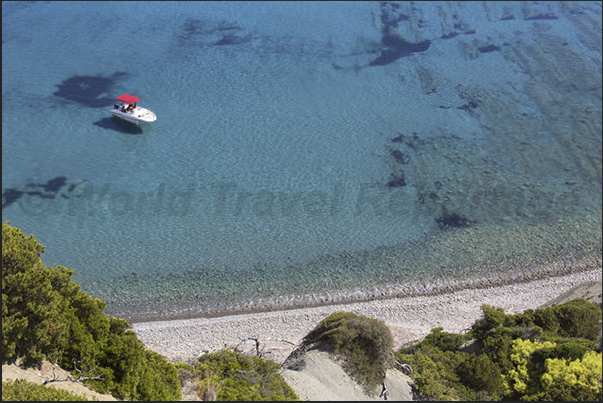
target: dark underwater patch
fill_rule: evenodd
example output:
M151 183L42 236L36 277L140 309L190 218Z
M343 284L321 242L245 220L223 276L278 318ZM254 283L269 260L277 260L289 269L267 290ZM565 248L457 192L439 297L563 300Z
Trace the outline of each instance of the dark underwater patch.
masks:
M404 21L408 21L409 17L401 11L401 6L397 3L384 1L380 3L381 14L380 18L383 25L388 28L397 28L399 22Z
M17 201L18 201L21 196L22 196L24 192L14 188L7 188L3 190L2 195L2 209L3 209L11 205Z
M457 107L457 109L470 111L471 110L477 108L479 105L474 101L472 100L467 103L459 107Z
M94 108L99 108L108 106L113 102L113 98L107 96L112 90L118 78L128 75L124 72L117 72L110 77L94 76L74 76L57 85L58 91L54 92L54 95L61 98L77 102L87 107Z
M43 188L45 192L56 192L60 191L61 188L66 185L67 181L67 178L63 176L59 176L50 180L45 184L39 185L41 184L28 184L28 186L38 186Z
M428 40L417 43L413 43L406 41L397 35L391 34L391 32L396 32L400 22L409 20L408 15L404 14L401 10L400 4L391 2L383 1L380 5L381 14L380 19L383 25L381 29L382 34L381 43L381 48L378 53L378 57L369 63L370 66L381 66L389 64L403 57L409 56L413 53L426 51L432 43ZM424 22L421 19L420 25Z
M454 31L446 35L441 36L441 39L451 39L459 35L459 33Z
M390 154L395 160L397 162L401 164L406 164L408 161L408 157L407 157L399 150L393 150Z
M403 173L399 173L395 175L393 174L391 175L391 179L385 184L389 187L401 187L406 186L406 182Z
M232 23L226 21L222 21L218 24L205 22L197 19L187 18L183 24L182 29L183 33L178 37L186 41L193 39L200 38L207 45L221 46L224 45L233 45L245 43L252 39L250 34L244 36L235 34L238 31L244 31L244 29ZM220 38L215 40L216 35Z
M389 64L403 57L406 57L414 53L427 51L431 45L431 41L427 40L417 43L408 42L398 36L384 33L381 41L383 46L381 50L381 54L375 59L368 64L371 66L380 66Z
M67 178L63 176L58 176L49 180L45 183L29 183L21 190L13 188L7 188L2 191L2 210L16 202L25 195L29 196L33 196L45 199L52 199L56 198L65 186L69 191L73 189L74 186L70 185L68 187Z
M435 219L435 221L439 224L441 228L465 228L470 226L470 221L467 219L455 213L447 213L445 212L442 216Z
M391 139L391 141L397 143L401 143L403 142L405 138L404 134L400 133L399 135Z
M187 40L196 35L204 32L204 25L201 20L195 19L187 19L183 25L183 34L179 36L182 39Z
M493 45L489 45L484 47L479 47L478 50L482 53L487 53L496 51L500 51L500 47Z
M395 143L400 143L404 144L414 150L416 150L418 146L424 145L425 141L419 138L418 133L412 131L412 135L406 135L401 133L396 137L390 140ZM408 158L404 156L405 160ZM395 158L397 157L392 154Z
M238 36L233 34L228 34L221 37L223 38L219 40L213 44L217 46L226 45L233 45L245 43L251 40L251 35L242 36Z
M541 14L534 16L525 18L525 20L556 20L560 18L556 16L551 14Z

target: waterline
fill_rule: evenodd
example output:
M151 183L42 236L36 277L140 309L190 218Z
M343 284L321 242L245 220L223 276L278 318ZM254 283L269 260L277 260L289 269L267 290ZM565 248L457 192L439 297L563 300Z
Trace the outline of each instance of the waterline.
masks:
M430 277L426 276L400 284L384 284L372 287L362 287L346 289L323 289L314 293L284 295L273 297L267 296L222 303L218 304L214 302L211 306L199 306L174 303L163 304L159 302L132 306L128 304L115 304L106 311L110 315L126 319L131 323L195 318L208 318L261 312L280 311L319 306L335 305L398 298L441 295L461 290L482 289L568 275L576 273L600 272L602 265L601 252L582 257L567 257L566 259L547 262L532 266L524 266L520 272L516 264L499 265L498 270L487 274L470 275L459 272L452 277L438 276Z
M305 264L292 264L281 267L268 263L255 265L252 269L230 271L226 274L215 270L188 270L168 275L141 275L133 273L119 278L120 290L108 290L109 313L127 318L159 318L190 316L217 316L240 312L270 310L414 295L431 295L466 288L480 288L541 278L588 270L601 265L601 239L596 237L597 226L582 225L579 231L568 232L569 223L559 226L528 226L518 233L516 228L473 228L450 231L439 236L396 247L381 248L361 253L347 253L336 256L326 256ZM563 243L558 242L562 231L566 237ZM511 232L516 235L513 241L509 242ZM95 292L105 288L94 285ZM471 239L481 239L478 246Z

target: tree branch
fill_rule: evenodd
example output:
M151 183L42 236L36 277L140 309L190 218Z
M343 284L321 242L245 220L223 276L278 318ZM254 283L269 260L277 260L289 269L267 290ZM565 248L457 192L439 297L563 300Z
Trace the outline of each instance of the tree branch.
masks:
M74 370L78 372L79 376L75 378L71 376L67 376L66 378L57 378L55 371L56 365L58 360L58 356L52 365L53 374L53 379L46 378L43 385L53 382L60 382L69 381L83 383L88 380L103 380L102 375L91 375L98 369L98 365L85 373L80 369L77 368L77 364L81 363L81 361L76 361L76 358L72 359Z
M403 364L395 360L395 364L401 369L409 374L412 374L413 372L412 367L408 364Z

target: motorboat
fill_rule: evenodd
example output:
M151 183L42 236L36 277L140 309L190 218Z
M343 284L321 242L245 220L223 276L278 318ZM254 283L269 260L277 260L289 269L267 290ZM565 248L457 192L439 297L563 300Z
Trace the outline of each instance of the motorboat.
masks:
M115 98L119 101L121 101L121 105L114 105L111 114L116 117L137 125L143 123L151 123L157 121L156 115L150 110L138 105L138 103L141 99L128 94L125 94Z

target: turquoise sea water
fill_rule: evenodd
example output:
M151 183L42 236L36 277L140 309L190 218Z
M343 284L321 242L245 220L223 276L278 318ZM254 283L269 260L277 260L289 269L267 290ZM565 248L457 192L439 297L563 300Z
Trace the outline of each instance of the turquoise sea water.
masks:
M2 216L46 246L43 262L73 268L85 291L108 302L108 312L118 315L197 315L429 292L468 284L469 279L520 278L548 261L601 253L601 2L510 2L2 2ZM136 126L112 118L109 112L118 95L134 94L159 117L152 126Z

